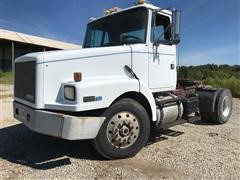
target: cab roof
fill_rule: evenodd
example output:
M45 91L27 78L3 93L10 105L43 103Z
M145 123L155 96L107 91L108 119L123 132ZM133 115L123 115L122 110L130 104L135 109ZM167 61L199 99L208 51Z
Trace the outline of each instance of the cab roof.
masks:
M110 14L105 15L101 17L97 18L90 22L92 22L106 17L111 16L118 13L130 10L130 9L134 9L142 7L144 7L148 9L155 10L159 10L164 13L171 15L171 11L168 9L163 9L159 7L155 6L152 4L146 3L142 3L144 4L141 4L129 7L124 9L120 9L117 11Z

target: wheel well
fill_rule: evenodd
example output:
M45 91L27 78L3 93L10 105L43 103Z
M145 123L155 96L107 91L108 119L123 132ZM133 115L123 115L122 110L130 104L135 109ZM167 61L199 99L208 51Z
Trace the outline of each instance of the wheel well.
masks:
M112 104L113 104L120 100L124 98L130 98L136 101L142 105L144 107L148 114L152 122L152 112L151 107L146 97L142 94L138 92L128 92L126 93L125 93L120 96L114 100Z

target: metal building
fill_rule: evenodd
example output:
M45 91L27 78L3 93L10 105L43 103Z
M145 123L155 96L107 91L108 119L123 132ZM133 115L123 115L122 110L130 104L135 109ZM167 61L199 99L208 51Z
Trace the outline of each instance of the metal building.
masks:
M16 32L3 29L0 29L0 70L5 71L9 71L12 69L12 65L15 59L25 54L33 52L48 51L53 50L74 49L81 48L81 46L76 44L73 44L55 40L39 37Z

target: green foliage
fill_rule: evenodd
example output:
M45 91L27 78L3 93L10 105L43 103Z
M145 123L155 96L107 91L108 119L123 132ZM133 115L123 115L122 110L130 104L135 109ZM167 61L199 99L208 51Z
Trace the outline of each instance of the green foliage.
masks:
M12 71L10 71L4 72L0 70L0 84L13 84L13 75Z
M240 79L235 78L237 77L231 76L233 77L221 79L219 78L214 78L210 77L204 80L204 84L213 85L211 86L218 87L227 88L231 90L233 97L240 97Z
M220 87L227 88L231 90L234 97L240 97L240 66L238 65L231 66L227 65L223 65L207 64L208 65L195 66L191 66L187 67L183 66L179 67L178 72L178 79L182 79L197 80L203 81L204 84L213 86L214 87Z

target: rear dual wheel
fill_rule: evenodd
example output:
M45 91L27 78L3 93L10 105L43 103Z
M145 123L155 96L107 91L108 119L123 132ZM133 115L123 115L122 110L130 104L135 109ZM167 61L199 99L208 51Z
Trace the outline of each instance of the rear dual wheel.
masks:
M232 105L233 107L232 99L232 95L230 90L228 89L222 89L219 93L216 100L215 109L214 114L213 112L211 120L219 124L223 124L229 121L230 117L232 113Z
M214 112L205 113L207 112L201 113L202 119L211 121L218 124L223 124L229 121L230 117L232 113L232 105L233 107L232 96L231 91L228 89L222 89L218 92L215 103Z
M114 104L106 110L102 116L107 117L101 127L97 136L94 140L94 145L97 151L107 159L114 159L125 158L133 156L140 151L147 141L149 137L150 131L150 120L148 115L144 107L136 101L128 98L125 98Z

